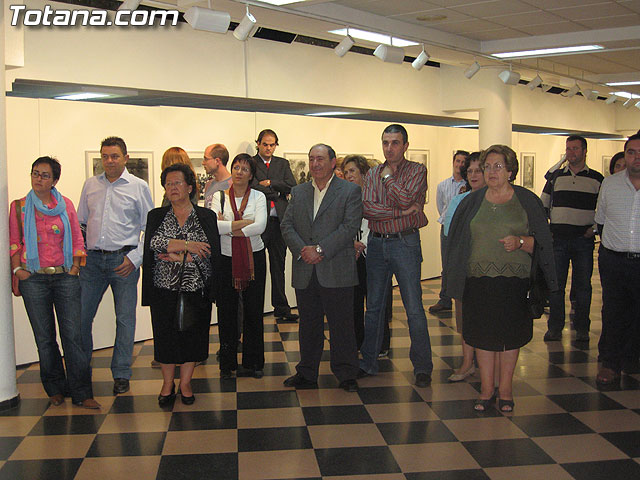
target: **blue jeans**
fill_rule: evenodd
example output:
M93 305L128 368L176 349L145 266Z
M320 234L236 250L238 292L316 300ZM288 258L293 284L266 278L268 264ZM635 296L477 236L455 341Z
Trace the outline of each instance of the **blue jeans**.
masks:
M589 332L590 322L589 316L592 293L591 279L593 268L594 239L582 237L571 238L567 239L554 237L553 245L558 283L558 291L550 293L550 315L548 321L548 329L558 333L564 328L565 320L565 291L570 261L572 266L572 290L575 296L575 308L574 325L576 330L582 332Z
M123 262L124 253L112 254L105 254L93 251L88 251L86 266L82 268L80 273L82 316L82 342L84 351L90 363L93 350L92 324L99 305L106 290L110 285L113 293L116 318L116 334L112 358L111 367L113 378L119 378L130 379L132 374L131 366L136 323L137 286L140 270L136 269L126 277L119 276L113 270Z
M431 374L433 367L430 342L422 299L422 290L420 280L422 256L419 232L399 238L384 239L369 234L366 262L367 270L367 309L365 315L365 336L361 349L362 358L360 368L371 375L378 372L377 356L382 344L384 328L385 306L392 274L396 276L404 306L406 310L411 341L410 356L415 374L422 373Z
M62 273L53 275L33 274L19 284L25 306L34 334L40 362L40 377L46 392L50 396L70 392L73 402L77 403L93 397L90 366L82 349L81 328L80 284L77 276ZM54 306L56 314L66 367L66 375L56 338L56 330L54 314Z

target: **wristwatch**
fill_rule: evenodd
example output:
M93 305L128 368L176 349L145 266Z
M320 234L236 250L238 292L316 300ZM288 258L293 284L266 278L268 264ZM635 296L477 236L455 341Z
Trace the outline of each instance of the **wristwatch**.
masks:
M523 246L524 245L524 241L522 237L519 237L519 247L517 248L521 249Z
M382 177L382 181L385 182L390 176L391 178L391 174L387 174Z
M324 256L324 252L321 246L318 243L315 248L316 252L321 256Z

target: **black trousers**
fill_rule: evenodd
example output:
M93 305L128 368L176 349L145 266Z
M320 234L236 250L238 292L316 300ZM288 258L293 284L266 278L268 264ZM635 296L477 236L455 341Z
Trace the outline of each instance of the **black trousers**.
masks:
M364 335L364 310L367 291L366 257L361 255L357 261L357 268L359 284L354 287L354 327L358 351L363 343ZM385 307L385 318L383 339L381 351L388 351L390 347L390 328L389 324L392 317L392 284L390 280L388 288L389 290Z
M316 381L318 376L318 371L324 347L324 318L326 314L330 337L330 360L331 370L340 382L351 379L355 379L359 368L358 363L357 350L353 325L353 287L329 288L320 286L314 269L308 288L302 289L296 289L296 295L300 317L299 328L299 340L301 360L296 367L297 372L307 380Z
M598 346L599 352L599 359L604 367L620 372L622 366L625 361L636 359L640 346L640 297L638 293L640 289L640 259L629 259L606 248L602 245L599 250L599 269L602 287L602 331Z
M241 294L242 300L243 320L242 324L243 334L242 365L249 369L262 370L264 365L263 315L266 272L266 259L264 249L253 253L255 278ZM233 287L232 276L232 258L223 255L221 263L221 284L219 300L217 301L220 344L220 370L237 370L237 362L238 316L239 292Z
M285 267L286 245L282 236L280 226L280 220L276 217L269 216L266 228L262 235L262 239L269 256L271 287L271 303L274 309L274 316L279 317L290 314L290 307L285 292Z

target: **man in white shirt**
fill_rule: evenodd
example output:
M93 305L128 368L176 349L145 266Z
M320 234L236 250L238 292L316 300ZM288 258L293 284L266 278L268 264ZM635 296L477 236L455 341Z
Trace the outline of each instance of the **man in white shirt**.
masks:
M453 160L453 175L439 183L437 187L436 202L439 215L438 221L441 225L440 240L442 265L443 269L442 274L442 285L445 286L444 271L444 264L446 253L446 248L444 232L444 219L447 208L452 198L460 193L461 188L465 185L465 181L462 177L460 170L469 154L467 151L458 150L454 153ZM451 310L452 306L451 298L447 297L442 287L439 296L439 301L428 309L430 313L437 313L442 311Z
M111 366L114 383L113 394L124 393L129 390L129 380L132 374L131 365L135 333L137 296L137 285L139 277L139 268L142 262L143 246L141 234L145 229L148 211L154 207L148 183L128 172L125 166L129 158L125 142L120 137L108 137L102 141L100 152L104 173L90 178L85 182L78 207L78 220L86 229L87 262L80 272L82 315L82 337L84 353L91 359L93 348L92 325L96 312L106 289L111 286L114 299L116 318L116 334Z
M205 150L202 165L208 175L212 175L213 179L207 182L204 189L205 203L205 208L211 209L212 201L213 197L216 192L228 190L232 183L231 175L226 166L229 159L229 153L226 147L222 144L217 143L208 146Z
M602 232L598 263L602 287L602 331L598 346L601 365L595 381L602 386L609 386L618 382L626 360L637 358L639 348L640 316L640 223L640 134L630 136L624 147L626 169L604 179L600 190L596 209L595 220Z

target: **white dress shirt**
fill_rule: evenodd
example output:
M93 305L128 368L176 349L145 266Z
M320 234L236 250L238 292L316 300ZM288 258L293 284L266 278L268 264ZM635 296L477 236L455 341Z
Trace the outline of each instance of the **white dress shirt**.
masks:
M312 181L312 185L314 189L314 198L313 217L314 220L317 213L327 191L331 182L336 174L332 174L331 178L327 182L324 189L320 190L316 184L314 178Z
M636 190L629 178L628 171L625 170L605 178L600 189L596 210L595 219L596 223L604 225L602 237L602 246L614 251L640 253L640 190Z
M438 222L443 225L447 208L451 199L460 193L460 188L466 184L465 179L458 181L452 176L438 183L436 195L436 204L440 217L438 218Z
M148 212L154 207L149 186L145 181L131 174L125 168L121 176L113 182L109 182L104 173L87 179L84 185L81 195L77 213L80 224L86 225L86 242L88 250L100 250L113 251L118 250L126 246L138 246L126 254L136 268L141 265L143 254L143 241L140 234L145 230Z
M266 227L267 219L266 199L263 193L255 189L251 189L246 207L242 218L254 220L253 223L241 229L245 236L250 238L253 252L265 249L261 236ZM232 257L232 232L231 227L234 216L229 197L228 192L225 192L225 202L223 215L223 219L217 221L219 233L221 237L221 251L224 256ZM213 196L211 209L218 215L221 211L220 195ZM240 208L242 201L242 197L235 197L236 207Z

